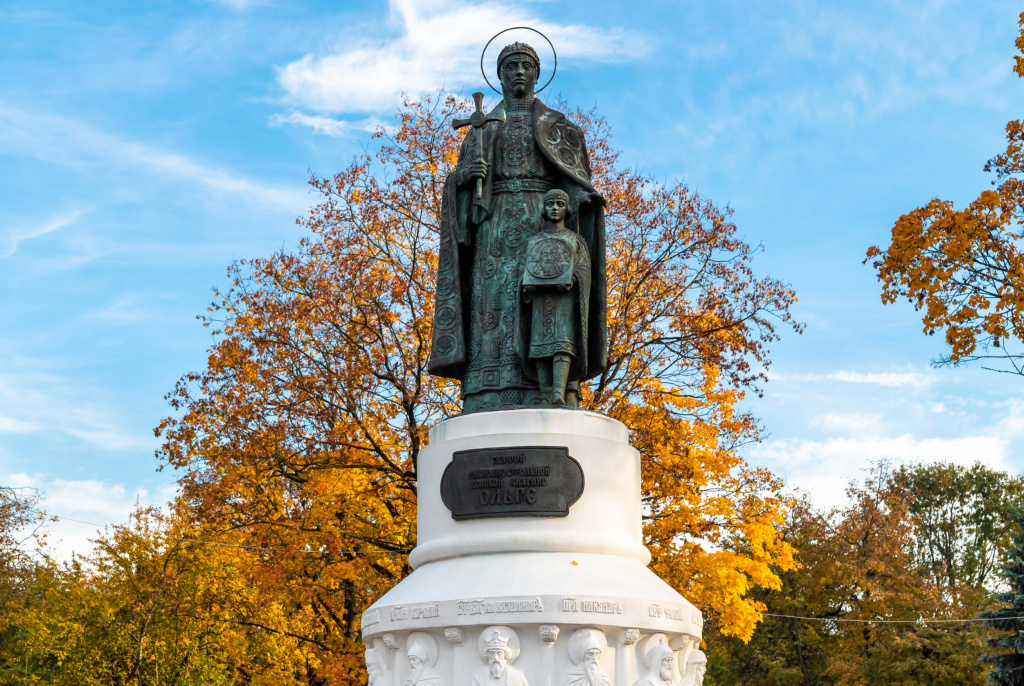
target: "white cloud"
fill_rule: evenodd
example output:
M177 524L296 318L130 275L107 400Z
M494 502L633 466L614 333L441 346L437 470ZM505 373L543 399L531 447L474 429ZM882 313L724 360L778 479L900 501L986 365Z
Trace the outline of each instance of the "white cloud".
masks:
M941 375L937 372L925 373L911 371L907 372L860 372L849 370L838 370L827 374L813 373L795 374L791 375L773 374L773 379L784 380L814 382L835 381L859 384L871 384L889 387L912 387L921 388L929 386L939 380Z
M0 433L6 432L13 433L29 433L38 430L38 426L12 417L0 415Z
M56 519L45 525L47 553L61 560L70 560L74 554L87 554L94 546L90 541L106 526L126 523L137 506L162 506L175 497L175 487L170 483L162 485L153 493L143 488L131 490L121 484L92 479L72 480L22 473L3 475L3 484L18 488L33 488L43 497L39 507L48 517Z
M529 8L519 4L448 2L433 0L390 0L390 21L401 34L388 40L349 35L345 47L335 54L320 56L309 54L279 69L278 80L290 101L300 106L323 112L380 112L394 108L402 93L417 95L431 92L447 84L481 83L478 63L485 38L511 26L533 26L548 36L556 46L560 58L605 61L623 61L647 54L651 47L650 41L635 33L580 24L562 25L543 22L529 12ZM504 33L490 48L484 65L493 83L494 59L506 40L528 40L539 52L545 79L551 67L550 50L540 37L525 31Z
M133 173L147 173L160 177L173 177L198 186L212 195L239 195L262 206L301 212L308 206L308 191L300 187L274 186L258 182L229 171L207 165L181 154L160 149L105 133L73 120L41 112L30 112L8 107L0 103L0 148L24 150L37 158L65 166L101 161L105 167L129 168Z
M59 214L35 226L9 229L5 238L6 247L0 246L0 260L10 257L15 253L22 242L48 234L76 223L85 210L75 210L75 211Z
M118 299L113 303L101 309L84 313L83 318L121 325L133 324L143 321L160 319L153 306L143 303L139 295L128 295Z
M1015 439L1024 438L1024 400L1018 398L1008 400L1004 404L1007 410L1006 415L994 426L994 433L1006 439Z
M835 432L863 432L869 430L875 430L880 426L882 418L880 414L846 414L829 412L816 417L811 421L812 426Z
M368 118L360 121L352 122L325 117L305 114L297 111L293 111L287 115L275 114L271 119L271 125L285 125L304 126L310 128L316 133L336 137L346 137L361 133L372 132L383 123L377 118Z
M762 52L756 61L740 65L734 59L744 53L734 48L729 59L711 57L701 62L699 51L684 70L729 68L679 114L680 145L694 152L687 161L687 175L694 179L746 169L752 186L762 185L770 173L785 179L779 170L795 162L846 166L853 156L882 154L871 139L840 145L854 132L893 117L914 116L912 112L963 107L968 102L971 109L1012 108L1013 76L1004 48L986 50L981 47L1011 45L1016 12L985 6L987 10L962 14L957 4L941 1L935 2L887 2L886 21L856 3L748 3L745 9ZM732 183L733 201L747 191ZM1000 13L1009 21L994 24L991 16ZM947 125L938 118L934 126Z
M752 449L752 462L768 467L784 478L789 486L808 492L818 506L827 507L845 503L845 489L851 480L860 480L872 463L882 459L891 459L896 463L930 462L939 461L968 465L980 461L993 468L1007 470L1007 444L1005 438L998 435L976 435L949 439L941 438L918 438L909 433L898 436L834 437L819 441L796 438L766 442Z
M839 370L828 375L827 379L852 383L876 384L889 387L896 387L913 386L917 387L926 386L936 381L936 376L923 374L915 372L905 372L901 373L891 372L879 372L862 373L844 370Z
M258 0L209 0L209 1L224 5L236 10L245 10L252 6L258 6L267 4L266 2L262 2Z
M134 431L119 420L120 416L113 408L115 404L95 388L80 386L67 376L55 372L36 371L46 367L46 362L38 360L8 359L0 367L0 431L23 433L41 432L62 433L104 449L137 449L152 450L156 442L150 431ZM35 370L31 372L19 371L23 366Z

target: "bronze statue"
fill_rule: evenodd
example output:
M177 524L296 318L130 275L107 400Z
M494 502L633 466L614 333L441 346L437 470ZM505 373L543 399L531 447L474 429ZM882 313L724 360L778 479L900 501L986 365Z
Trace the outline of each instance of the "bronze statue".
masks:
M540 72L539 58L531 46L517 42L503 48L496 62L504 99L486 116L482 110L482 94L474 94L478 110L467 120L453 122L458 127L469 125L454 172L445 180L442 200L438 274L430 373L462 381L463 413L563 403L567 407L579 407L579 382L598 376L605 369L607 356L604 200L593 187L585 139L580 128L536 98L534 91ZM558 301L545 287L527 294L527 245L545 228L544 197L551 189L563 190L566 209L563 228L585 249L573 258L580 266L568 291L571 297ZM538 296L546 303L577 302L578 321L563 313L558 322L561 333L571 332L572 339L559 338L549 354L541 354L543 335L534 337ZM565 378L565 389L557 396L554 376L550 393L546 384L548 369ZM531 354L530 344L538 340L538 354ZM547 358L550 362L538 368L537 361ZM587 270L589 278L578 278Z
M520 360L527 373L534 365L541 394L541 405L564 406L568 382L586 378L587 341L586 326L588 315L591 272L589 253L586 243L578 234L566 228L564 221L569 213L569 195L560 189L552 189L545 194L543 201L545 223L541 231L534 235L527 244L522 282L521 315L526 321L517 331L529 330L529 339L526 345L517 345L517 349L527 353L527 359Z

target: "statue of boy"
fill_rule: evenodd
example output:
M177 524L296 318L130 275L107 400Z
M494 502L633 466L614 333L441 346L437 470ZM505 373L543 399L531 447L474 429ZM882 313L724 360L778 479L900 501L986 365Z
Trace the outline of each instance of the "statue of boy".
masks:
M566 405L567 384L587 377L587 328L591 272L589 252L583 239L564 225L571 212L569 195L561 189L551 189L543 197L543 216L546 221L539 232L528 241L525 252L522 281L522 300L519 316L522 322L517 329L528 332L528 345L516 347L526 352L527 359L521 363L528 371L535 370L539 384L542 404L562 407Z

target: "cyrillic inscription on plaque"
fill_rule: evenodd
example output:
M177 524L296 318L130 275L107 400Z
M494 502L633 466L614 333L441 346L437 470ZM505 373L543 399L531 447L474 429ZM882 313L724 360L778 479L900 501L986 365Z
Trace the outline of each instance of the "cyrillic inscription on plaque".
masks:
M455 452L441 479L441 498L456 520L512 516L562 517L568 515L569 507L582 495L584 484L583 472L579 463L568 454L568 448L559 446L535 446L531 447L491 448Z

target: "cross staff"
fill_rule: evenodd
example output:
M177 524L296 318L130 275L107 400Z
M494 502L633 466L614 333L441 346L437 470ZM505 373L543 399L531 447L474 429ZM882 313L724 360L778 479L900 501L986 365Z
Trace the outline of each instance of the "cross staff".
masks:
M499 114L486 115L483 110L482 104L484 92L476 92L472 94L476 108L472 115L467 119L455 119L452 123L453 128L457 130L468 125L476 129L478 158L482 160L484 155L483 146L483 137L484 129L489 122L504 122L506 117L503 109ZM475 198L479 200L482 196L483 178L477 178Z

